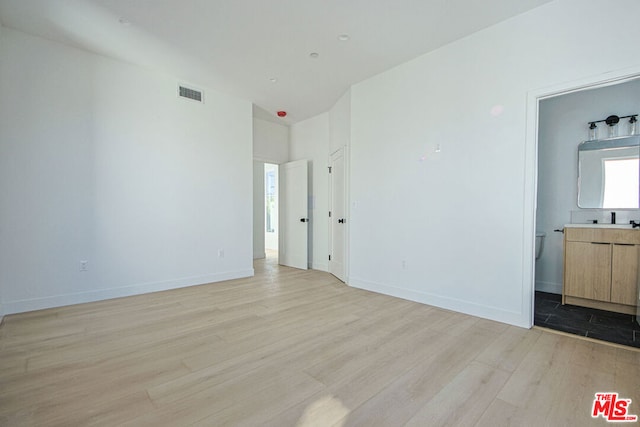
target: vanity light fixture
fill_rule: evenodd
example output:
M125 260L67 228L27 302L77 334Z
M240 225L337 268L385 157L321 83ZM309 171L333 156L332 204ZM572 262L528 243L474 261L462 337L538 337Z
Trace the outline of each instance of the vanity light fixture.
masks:
M618 124L620 121L620 119L629 118L629 135L635 135L637 131L637 118L638 114L633 114L625 116L610 115L605 119L594 121L588 122L589 126L589 140L594 140L598 139L598 132L596 123L607 123L609 131L607 136L611 138L617 136L618 132Z

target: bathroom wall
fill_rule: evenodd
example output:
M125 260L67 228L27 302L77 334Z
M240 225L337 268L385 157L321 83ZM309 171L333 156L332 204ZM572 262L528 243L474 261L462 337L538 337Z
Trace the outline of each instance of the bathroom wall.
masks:
M588 138L588 121L601 120L613 114L621 116L640 113L640 79L630 82L568 94L542 101L539 111L538 168L538 184L536 229L546 233L542 257L536 263L536 290L561 294L563 270L563 234L552 230L562 228L564 224L572 222L571 212L574 211L574 222L585 222L589 218L609 221L610 210L580 209L577 205L577 145ZM621 210L617 212L619 222L627 222L629 218L638 218L640 214L638 210ZM620 121L619 136L625 135L627 122ZM606 136L606 125L600 124L599 137Z

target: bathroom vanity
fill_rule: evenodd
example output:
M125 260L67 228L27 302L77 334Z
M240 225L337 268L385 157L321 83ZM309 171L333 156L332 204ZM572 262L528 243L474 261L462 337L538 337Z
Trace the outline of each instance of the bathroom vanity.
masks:
M563 304L570 304L629 314L636 314L638 279L638 262L640 242L640 229L634 229L627 225L589 224L569 224L564 227L564 274L562 300Z

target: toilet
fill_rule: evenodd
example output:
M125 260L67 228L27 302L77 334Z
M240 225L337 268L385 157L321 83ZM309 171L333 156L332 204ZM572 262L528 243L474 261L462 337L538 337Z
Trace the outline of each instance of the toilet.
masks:
M546 233L542 232L536 232L535 239L535 259L537 260L541 257L544 246L544 239L546 235Z

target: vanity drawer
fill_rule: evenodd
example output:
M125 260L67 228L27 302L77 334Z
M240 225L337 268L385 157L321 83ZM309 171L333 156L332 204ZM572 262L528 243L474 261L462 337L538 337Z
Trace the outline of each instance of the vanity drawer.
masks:
M567 241L586 242L614 243L625 244L640 244L640 230L636 229L620 229L598 228L582 228L568 227L564 229L565 233L565 238Z

